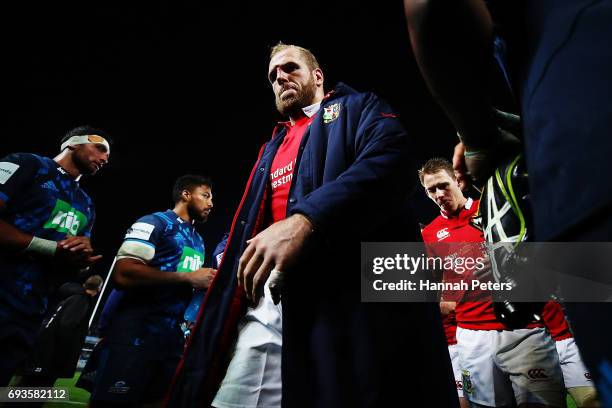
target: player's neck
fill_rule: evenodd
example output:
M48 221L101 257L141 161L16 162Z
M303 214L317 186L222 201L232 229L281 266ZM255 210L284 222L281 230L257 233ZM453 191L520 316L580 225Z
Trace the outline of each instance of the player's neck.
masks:
M296 113L291 115L289 118L291 125L293 126L299 121L302 119L306 118L306 116L304 112L300 108L299 112Z
M193 221L193 220L189 213L188 208L187 210L187 205L181 202L180 202L175 205L175 206L173 210L182 220L192 225Z
M294 113L290 114L289 118L291 125L295 125L296 122L302 119L309 117L308 115L314 115L314 113L307 114L305 110L314 105L321 103L324 98L324 95L321 90L316 93L313 99L310 104L300 108ZM318 107L315 111L318 111Z
M468 200L466 197L462 196L459 202L459 205L457 209L456 214L457 214L462 210L464 209L466 204Z
M441 209L441 213L447 218L453 218L459 216L460 212L464 209L466 204L468 200L467 198L462 196L460 200L456 210L451 213L448 213Z
M81 176L81 173L73 161L69 150L65 150L54 158L54 161L60 165L70 176L76 180L79 180Z

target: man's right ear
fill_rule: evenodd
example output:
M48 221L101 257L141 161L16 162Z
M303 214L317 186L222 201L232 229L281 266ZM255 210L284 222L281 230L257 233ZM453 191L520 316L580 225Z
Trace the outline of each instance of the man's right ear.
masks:
M191 196L191 192L190 191L185 189L181 193L181 197L186 201L188 201L190 196Z

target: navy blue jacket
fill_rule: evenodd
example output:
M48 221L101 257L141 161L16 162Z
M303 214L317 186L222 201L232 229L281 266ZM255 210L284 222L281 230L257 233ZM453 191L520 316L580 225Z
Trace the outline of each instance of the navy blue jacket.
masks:
M610 177L602 176L612 155L612 143L609 135L612 124L612 108L610 104L612 85L610 74L612 67L612 50L607 41L612 35L610 20L612 13L612 1L570 0L548 0L527 3L527 38L525 43L529 45L521 86L521 103L526 142L526 152L536 237L538 241L559 239L561 235L600 211L608 212L612 201L612 185Z
M359 93L340 83L326 98L302 141L288 201L287 214L302 213L312 220L317 231L308 255L294 269L285 271L285 290L283 294L283 407L310 406L380 406L409 381L421 381L409 371L407 355L402 352L419 335L409 334L409 321L415 316L439 356L446 352L436 305L380 304L364 304L360 302L359 254L361 241L413 239L416 228L412 223L410 231L403 230L398 215L416 180L413 161L410 154L410 140L391 108L372 93ZM283 125L274 130L272 140L263 146L234 219L227 247L217 275L200 309L196 328L180 364L169 397L169 406L193 407L210 405L229 361L228 352L237 333L236 327L246 308L243 291L236 283L236 269L247 240L263 229L263 224L271 164L286 132ZM439 368L438 375L444 380L451 374L447 360L436 358L427 363ZM444 393L445 384L438 385L440 395ZM450 396L454 399L452 385L449 378Z

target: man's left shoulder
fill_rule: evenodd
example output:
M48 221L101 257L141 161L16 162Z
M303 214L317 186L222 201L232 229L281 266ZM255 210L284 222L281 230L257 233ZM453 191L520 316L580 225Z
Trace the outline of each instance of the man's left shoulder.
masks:
M323 118L323 122L327 124L344 115L348 115L351 120L366 121L395 119L400 117L385 101L372 92L356 92L354 93L346 94L330 100L322 106Z
M374 102L379 102L383 100L375 93L370 91L357 91L351 88L345 87L343 88L339 88L336 92L332 93L332 96L329 101L329 106L335 103L350 104L348 105L357 104L366 104Z
M374 92L369 91L367 92L358 92L354 94L348 95L347 106L355 106L361 111L362 115L370 119L383 119L381 120L390 119L395 119L399 118L399 115L384 99Z
M328 105L340 102L341 103L366 103L372 101L380 101L381 99L376 93L369 91L359 91L341 82L335 86L333 90L328 93L327 98L328 103L324 103L324 105Z

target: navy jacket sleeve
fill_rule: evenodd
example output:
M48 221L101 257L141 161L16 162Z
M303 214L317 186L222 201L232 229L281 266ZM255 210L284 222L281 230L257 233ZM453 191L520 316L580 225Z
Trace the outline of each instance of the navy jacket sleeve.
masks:
M346 102L348 109L352 109L356 119L343 128L344 135L332 135L333 137L342 136L345 144L345 156L353 160L335 179L323 183L296 203L290 213L302 213L308 217L328 236L336 235L361 237L388 220L403 202L416 183L415 165L409 150L410 146L408 136L400 122L389 106L372 93L355 96L359 100ZM327 162L335 159L332 157L326 157Z

